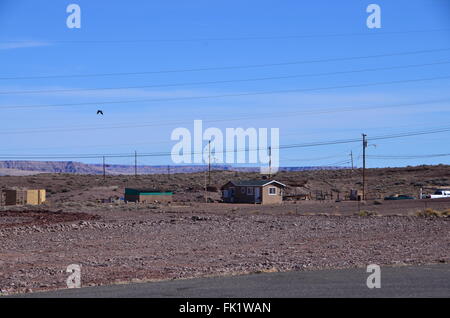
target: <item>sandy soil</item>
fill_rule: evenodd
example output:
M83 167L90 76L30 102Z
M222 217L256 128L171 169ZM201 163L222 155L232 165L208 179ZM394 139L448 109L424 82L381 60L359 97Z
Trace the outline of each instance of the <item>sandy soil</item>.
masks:
M61 288L65 288L68 275L65 271L69 263L82 265L82 282L83 286L128 282L195 277L213 275L229 275L269 271L310 270L326 268L341 268L363 266L373 263L383 265L424 264L450 261L450 219L441 217L418 217L408 212L399 217L389 212L388 204L396 208L403 203L385 204L386 216L378 204L381 216L359 217L354 212L342 213L326 208L326 203L315 202L304 204L285 204L281 206L230 205L216 204L196 204L172 206L134 205L109 205L80 208L86 212L79 213L80 207L67 206L65 211L52 216L50 212L24 211L2 212L0 231L0 287L3 293L26 292ZM32 225L28 222L40 214L39 222Z
M389 201L379 200L385 195L395 193L417 195L418 188L450 185L449 166L424 166L398 169L374 169L368 171L368 181L371 198L364 203L351 201L335 202L337 192L342 196L351 188L357 188L360 181L359 171L313 171L278 174L276 179L288 184L290 193L324 191L334 191L334 198L322 201L308 201L288 202L272 206L206 203L203 190L204 173L166 176L110 176L104 181L101 176L49 175L14 177L0 177L0 187L22 186L48 189L48 204L38 207L0 207L0 293L4 294L65 288L68 275L65 268L72 263L82 265L82 286L217 275L230 275L269 271L309 270L366 266L372 263L383 265L425 264L450 261L450 217L421 217L417 214L427 209L442 211L450 209L450 200L417 200ZM123 189L128 186L175 190L175 202L169 205L153 205L97 203L111 196L123 196ZM251 174L240 174L236 176L234 172L213 172L213 182L217 187L229 179L258 177ZM207 192L212 201L220 200L219 192Z

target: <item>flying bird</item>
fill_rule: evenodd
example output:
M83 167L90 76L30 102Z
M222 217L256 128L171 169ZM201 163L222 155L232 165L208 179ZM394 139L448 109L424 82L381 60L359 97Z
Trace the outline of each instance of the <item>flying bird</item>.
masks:
M97 115L101 114L102 115L103 115L103 111L101 110L97 110Z

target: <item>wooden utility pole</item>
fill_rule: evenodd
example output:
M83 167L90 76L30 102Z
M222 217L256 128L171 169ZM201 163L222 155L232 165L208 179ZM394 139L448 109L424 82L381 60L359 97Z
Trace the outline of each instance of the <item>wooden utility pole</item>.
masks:
M269 180L271 177L271 173L272 157L271 146L269 146L268 150L269 148Z
M351 166L352 172L354 170L354 166L353 155L352 150L350 154L351 160Z
M211 142L209 139L208 146L208 150L209 154L208 159L208 185L212 184L211 183Z
M362 197L363 201L366 200L366 182L365 177L366 159L366 154L367 142L366 138L367 136L366 134L362 134L363 140L363 160L362 179L362 184L363 188L362 193Z
M207 181L206 172L205 170L204 181L204 189L205 203L208 203L207 188Z
M168 165L167 168L168 179L170 180L170 165Z
M137 178L137 151L135 151L135 170L134 168L135 172L135 178Z
M105 160L105 156L103 156L103 179L106 180L106 171Z

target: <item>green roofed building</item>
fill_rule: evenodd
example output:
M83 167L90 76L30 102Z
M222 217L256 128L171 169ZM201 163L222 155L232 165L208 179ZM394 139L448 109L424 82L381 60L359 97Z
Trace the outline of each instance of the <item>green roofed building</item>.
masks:
M125 191L125 198L124 198L126 202L134 202L149 203L168 202L172 201L173 192L163 191L151 189L136 189L126 188Z

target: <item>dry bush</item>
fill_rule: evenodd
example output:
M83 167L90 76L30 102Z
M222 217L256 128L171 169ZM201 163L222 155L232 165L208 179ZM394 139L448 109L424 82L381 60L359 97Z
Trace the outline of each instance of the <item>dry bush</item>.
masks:
M417 215L417 216L424 217L446 217L450 216L450 209L442 210L444 211L435 210L431 208L427 208L427 209L418 212Z
M360 211L356 214L361 217L374 216L378 215L377 214L377 213L369 211L363 210Z

